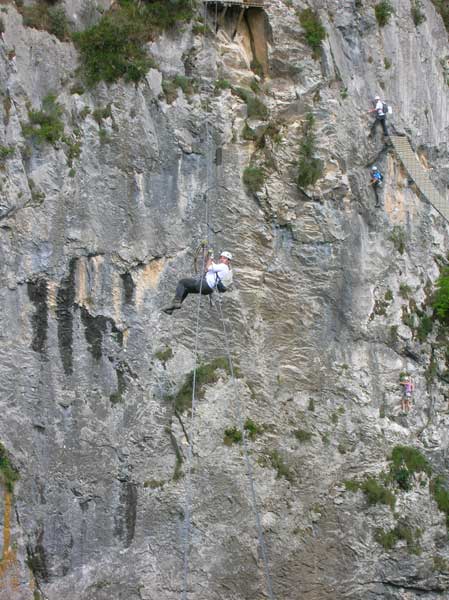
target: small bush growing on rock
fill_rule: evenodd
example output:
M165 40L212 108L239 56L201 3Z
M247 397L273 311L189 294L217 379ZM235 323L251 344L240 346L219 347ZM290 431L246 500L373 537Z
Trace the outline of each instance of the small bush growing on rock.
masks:
M417 27L426 21L426 16L422 11L422 2L419 0L412 0L411 7L411 15L414 23L416 27Z
M172 27L178 23L190 20L194 14L190 0L154 0L150 3L142 3L135 0L121 0L113 8L104 15L98 23L82 32L77 33L73 36L80 52L82 67L88 85L94 85L100 81L113 82L122 77L127 81L137 82L144 77L148 69L156 65L146 51L145 44L161 31Z
M407 284L401 283L399 287L399 293L400 297L406 300L408 299L412 291L412 289Z
M394 226L390 235L390 240L392 241L395 248L401 255L404 254L405 250L406 234L403 228L399 226Z
M265 177L264 173L262 169L258 167L246 167L243 173L243 182L251 192L257 192L261 190L263 186L265 181Z
M205 390L205 386L217 382L219 378L218 369L223 370L229 373L228 361L224 356L213 360L212 362L198 366L196 370L196 382L197 398L200 399L204 397ZM180 413L188 409L191 405L193 385L194 371L188 374L184 383L174 398L175 410Z
M269 458L272 466L277 472L277 478L284 478L288 480L288 481L292 481L293 478L293 474L289 468L284 461L281 455L277 450L274 450L269 453Z
M6 450L0 442L0 476L4 484L9 492L12 493L13 491L14 483L18 480L19 476L17 471L12 465L8 457Z
M314 132L315 119L310 112L306 118L303 128L303 137L300 143L299 152L297 185L300 190L314 184L321 177L323 170L322 161L314 157L316 150L316 142Z
M186 96L190 96L195 92L194 86L191 79L180 75L176 75L172 80L164 80L162 84L162 88L167 101L170 105L177 97L179 87L183 91Z
M247 417L244 424L244 428L249 439L255 439L257 435L263 433L264 429L253 421L252 419L248 418Z
M307 44L312 48L314 57L318 57L322 42L326 36L326 31L320 20L318 13L310 8L306 8L299 13L299 20L305 32L305 39Z
M446 516L446 523L449 530L449 491L447 483L442 477L436 477L431 484L431 489L432 493L440 511L442 511Z
M64 8L61 6L50 6L51 3L44 0L38 0L38 3L20 7L20 11L23 17L23 24L28 27L40 30L44 30L54 35L61 41L66 41L70 39L71 35L70 28Z
M407 549L410 554L421 554L421 549L418 541L422 534L420 529L413 530L406 522L400 522L392 529L388 531L381 528L376 529L375 540L387 550L393 549L397 542L401 540L405 541L407 544Z
M354 493L360 490L362 485L361 483L356 481L357 480L346 480L343 482L346 490Z
M433 319L429 316L424 314L421 318L418 327L416 331L416 336L420 342L424 342L425 340L432 330L433 326Z
M436 282L436 291L432 302L432 306L438 319L443 322L449 322L449 267L444 267L441 272L440 276Z
M27 137L31 137L41 143L45 142L54 143L62 137L64 132L64 125L61 119L63 111L62 107L56 102L56 96L53 94L49 94L42 100L42 108L40 111L32 110L29 111L29 123L22 126L23 133Z
M14 148L9 146L1 146L0 144L0 163L3 162L14 154Z
M217 79L215 82L214 88L215 92L228 89L232 87L229 81L225 79Z
M415 448L411 447L398 445L393 448L391 458L392 464L390 468L390 477L398 484L400 488L406 491L411 488L411 480L414 474L423 472L430 476L432 471L429 463L425 457Z
M173 351L170 347L166 347L165 349L155 352L154 357L158 360L164 364L173 357Z
M295 438L302 443L307 442L311 440L313 434L311 432L301 429L299 429L294 431Z
M247 114L248 118L257 118L263 120L267 119L268 115L268 109L265 104L250 91L244 88L236 87L231 90L244 101L247 105Z
M432 0L433 3L437 10L440 14L442 18L446 28L449 33L449 3L445 0Z
M226 428L224 432L224 438L223 440L224 444L229 446L235 443L241 443L243 438L241 431L239 430L235 427L230 427L232 428Z
M388 0L383 0L376 5L375 6L375 15L379 26L382 27L386 25L389 21L391 17L394 12L393 6L391 4Z
M378 482L375 478L369 477L361 484L361 488L364 493L367 500L370 505L379 503L387 505L394 509L396 499L393 493L385 487Z

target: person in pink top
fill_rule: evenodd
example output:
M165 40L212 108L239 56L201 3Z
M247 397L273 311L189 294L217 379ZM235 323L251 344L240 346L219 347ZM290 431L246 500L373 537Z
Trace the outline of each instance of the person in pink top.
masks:
M414 389L414 385L410 377L408 376L400 380L400 385L403 385L403 394L402 398L401 407L404 412L408 412L411 407L411 402L412 396Z

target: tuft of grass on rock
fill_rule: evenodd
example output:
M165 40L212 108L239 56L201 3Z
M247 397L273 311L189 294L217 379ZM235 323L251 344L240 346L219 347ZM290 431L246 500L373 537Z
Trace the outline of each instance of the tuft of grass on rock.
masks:
M369 505L380 504L384 504L389 506L393 509L395 505L396 499L393 493L380 483L373 477L369 477L364 481L363 481L360 488L364 493Z
M253 193L257 192L261 190L265 182L265 175L263 171L260 167L250 167L246 167L243 173L243 182L248 189Z
M294 431L295 438L300 442L303 443L310 441L313 435L311 432L302 429L298 429Z
M387 551L392 550L398 541L402 540L406 542L408 553L418 555L421 553L421 548L419 542L419 538L423 535L420 529L413 530L406 522L400 522L392 529L387 531L381 528L376 529L375 536L375 540Z
M0 476L7 490L11 493L13 493L14 486L15 482L19 479L19 475L16 469L12 465L10 461L6 450L4 446L0 442Z
M271 465L277 472L277 479L284 478L289 481L293 481L293 474L289 467L286 464L281 454L276 450L272 450L269 454L269 458Z
M224 444L229 446L235 443L241 443L243 439L242 432L235 427L230 427L232 428L226 428L224 432L224 436L223 440Z
M157 360L164 364L173 357L173 351L170 347L166 347L165 349L157 351L154 355Z
M264 428L256 423L251 419L247 417L244 424L244 428L248 439L254 440L256 437L264 432Z
M410 490L412 477L416 473L425 473L430 477L432 470L430 465L426 458L415 448L406 446L397 445L393 449L391 457L390 476L398 485L402 489L406 491Z
M394 13L394 9L389 0L380 0L382 1L375 5L375 14L379 27L383 27L388 24L391 17Z
M27 27L46 31L55 36L61 41L68 41L71 37L70 27L64 7L45 0L38 0L37 2L18 7L23 17L23 24Z
M313 115L309 112L303 125L303 136L300 143L299 150L297 185L300 190L314 184L322 176L323 170L322 161L315 157L316 149L316 140L314 132L315 120Z
M22 130L24 135L33 139L40 143L48 142L49 143L54 143L60 139L64 133L64 125L61 119L63 111L62 107L56 101L56 95L52 94L48 94L43 100L41 110L29 110L29 123L22 125Z
M299 12L299 21L305 33L305 40L308 46L312 49L314 58L318 58L322 43L326 36L326 31L320 20L318 13L311 8L307 8Z
M196 370L196 395L198 399L204 398L205 386L218 382L219 377L219 371L224 371L229 374L229 366L226 357L219 357L208 363L200 365ZM173 398L176 412L181 413L190 408L192 399L194 371L188 374L184 383L178 392Z

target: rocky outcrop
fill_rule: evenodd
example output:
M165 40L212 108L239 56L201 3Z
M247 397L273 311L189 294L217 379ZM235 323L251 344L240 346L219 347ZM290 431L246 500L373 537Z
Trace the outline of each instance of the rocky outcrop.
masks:
M146 600L180 598L182 583L182 540L189 433L194 435L189 599L255 599L267 594L241 445L223 443L225 429L237 426L236 401L257 429L248 444L276 599L441 598L449 592L446 517L434 494L436 477L447 475L448 421L446 333L435 320L421 329L423 316L431 316L430 295L449 250L448 226L420 195L379 131L370 139L370 97L380 92L394 109L390 124L409 137L440 193L447 195L448 151L447 31L431 3L422 6L427 21L415 27L408 0L395 0L391 22L379 29L372 4L324 1L317 10L328 35L316 60L306 42L296 13L307 6L304 2L272 0L263 11L251 8L233 36L239 13L234 8L216 24L210 13L207 32L193 24L156 38L147 46L157 64L139 84L100 84L90 91L78 85L76 47L47 33L25 27L13 3L1 7L5 30L0 45L0 145L7 150L0 170L0 375L0 439L20 477L12 493L1 483L0 599ZM224 296L223 308L238 376L235 389L226 369L220 368L204 387L193 426L175 400L194 367L195 300L191 298L171 318L160 312L180 276L191 272L194 250L207 234L216 249L227 247L234 253L235 290ZM324 170L315 184L298 190L298 153L307 114L315 115L316 154ZM199 363L204 366L226 353L219 313L205 301L201 314ZM53 93L52 107L60 105L64 137L52 143L27 136L23 126ZM391 450L398 445L414 447L428 460L432 471L416 471L407 490L381 473L391 473ZM385 175L381 209L375 209L367 169L375 161ZM400 373L410 372L416 385L411 412L400 411ZM371 477L396 497L395 503L372 502L362 484ZM177 75L192 78L196 86L167 98L162 89ZM251 191L241 180L249 164L264 176L259 191ZM87 18L79 3L65 3L77 25ZM395 532L390 548L380 532Z

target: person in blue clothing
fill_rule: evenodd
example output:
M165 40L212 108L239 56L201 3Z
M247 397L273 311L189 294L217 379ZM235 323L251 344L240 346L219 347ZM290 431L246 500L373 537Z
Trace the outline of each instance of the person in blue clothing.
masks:
M375 207L380 207L379 188L382 186L383 176L377 167L374 164L371 168L371 184L375 193L376 201Z

